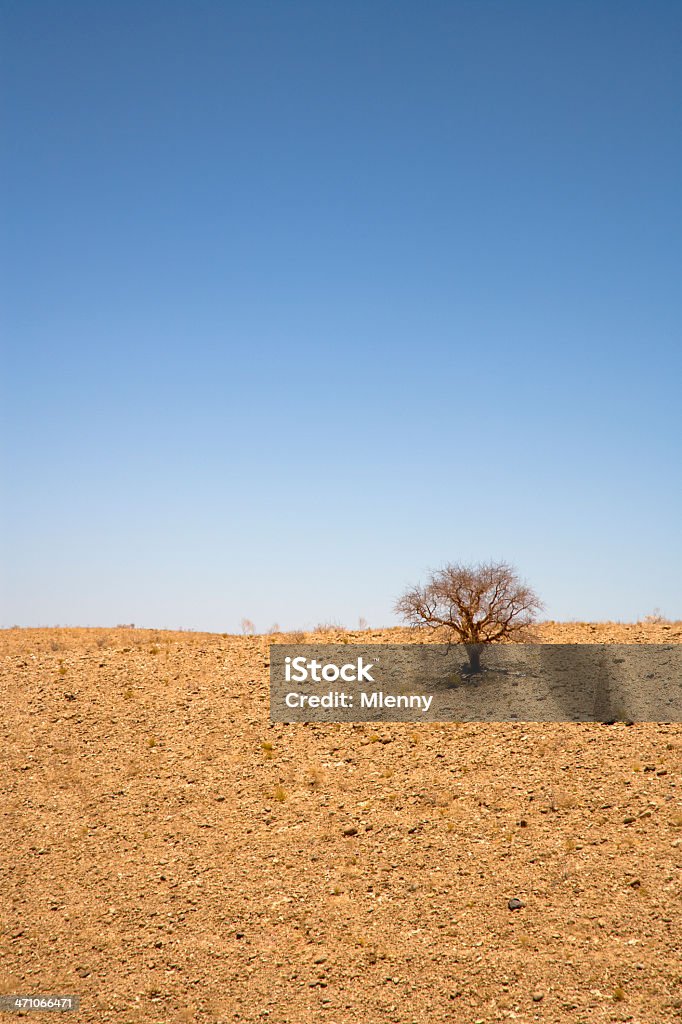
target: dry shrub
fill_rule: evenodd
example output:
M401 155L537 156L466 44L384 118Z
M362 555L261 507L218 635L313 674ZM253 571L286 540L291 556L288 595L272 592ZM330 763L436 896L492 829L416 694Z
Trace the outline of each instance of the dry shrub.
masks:
M324 774L320 768L312 768L308 774L307 781L309 786L314 789L319 788L324 780Z
M653 612L642 619L640 624L647 625L666 625L670 624L670 620L664 616L659 608L654 608Z
M306 633L300 630L291 632L272 634L272 642L284 645L304 643L306 640Z
M577 802L574 796L564 791L551 790L548 796L548 806L551 811L565 810L570 809L575 807Z

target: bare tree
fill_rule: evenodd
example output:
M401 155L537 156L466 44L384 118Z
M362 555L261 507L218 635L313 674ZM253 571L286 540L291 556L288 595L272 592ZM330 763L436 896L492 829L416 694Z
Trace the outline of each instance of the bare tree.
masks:
M447 640L465 644L472 672L480 672L480 655L484 644L509 639L521 640L543 606L534 591L519 579L514 568L507 564L490 562L473 566L450 564L431 574L426 584L409 588L396 603L395 610L411 625L428 627L440 631Z

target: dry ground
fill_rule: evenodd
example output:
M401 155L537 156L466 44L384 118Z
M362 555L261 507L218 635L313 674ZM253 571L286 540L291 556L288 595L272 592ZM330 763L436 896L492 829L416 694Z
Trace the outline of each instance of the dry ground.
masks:
M345 1024L517 1021L656 1024L682 1021L682 878L682 725L479 724L277 725L268 722L267 638L127 630L5 630L0 634L3 734L2 779L0 992L81 994L82 1008L66 1020L88 1022L247 1022ZM541 631L545 642L682 642L682 625L548 624ZM406 641L410 635L401 630L347 635L347 639ZM512 896L526 904L518 911L507 909Z

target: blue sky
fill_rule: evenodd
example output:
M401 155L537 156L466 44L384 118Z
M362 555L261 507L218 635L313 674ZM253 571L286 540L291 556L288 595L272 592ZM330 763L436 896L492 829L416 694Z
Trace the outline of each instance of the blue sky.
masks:
M680 122L682 10L677 2L345 2L47 2L2 0L2 56L3 544L2 625L136 625L234 631L246 615L260 628L312 626L321 621L391 623L393 601L404 587L446 561L510 560L544 597L548 617L637 619L655 609L682 618L681 587Z

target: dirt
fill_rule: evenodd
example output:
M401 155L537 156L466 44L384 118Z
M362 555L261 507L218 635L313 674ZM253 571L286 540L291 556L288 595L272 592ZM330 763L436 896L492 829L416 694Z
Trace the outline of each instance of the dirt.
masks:
M131 630L41 629L0 632L0 656L3 714L0 993L80 995L81 1007L66 1018L75 1022L313 1022L322 1024L498 1021L659 1024L682 1021L682 968L679 954L682 919L682 724L282 724L269 722L267 655L270 638ZM681 643L682 623L606 624L546 623L539 632L542 642ZM297 639L407 643L422 638L404 630L335 632Z

